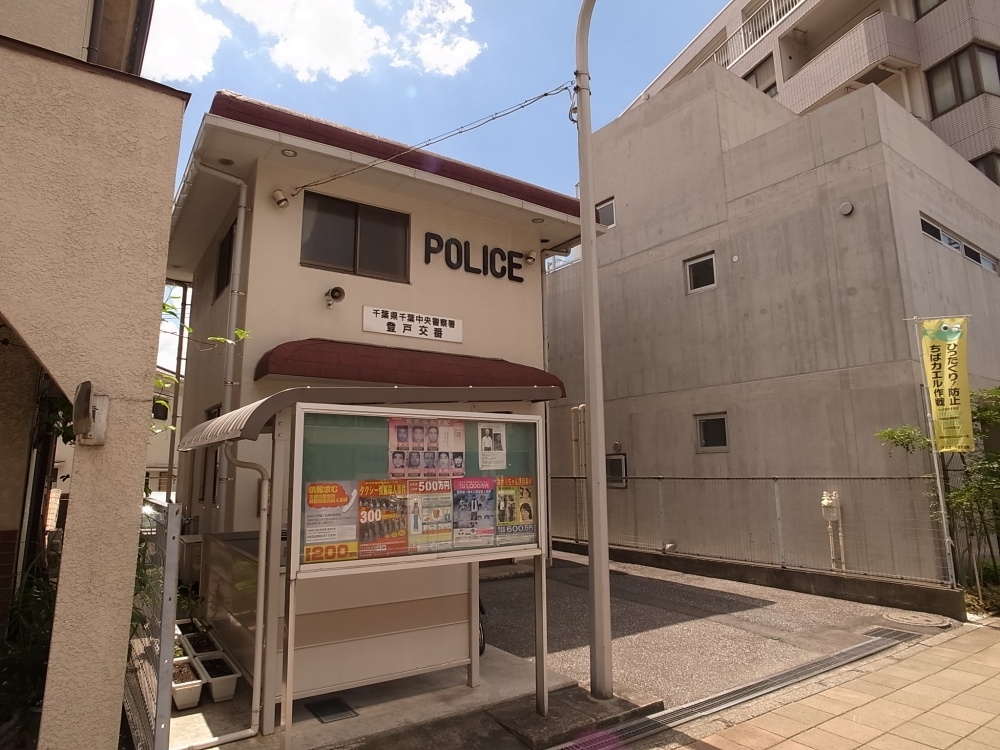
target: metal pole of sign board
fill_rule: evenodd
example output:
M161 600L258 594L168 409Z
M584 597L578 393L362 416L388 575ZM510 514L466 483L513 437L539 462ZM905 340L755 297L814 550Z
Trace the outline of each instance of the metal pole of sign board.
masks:
M939 452L937 447L935 427L932 414L929 386L923 361L923 349L920 326L921 320L928 320L937 318L911 318L915 330L916 338L918 363L922 380L922 393L925 411L926 423L931 444L932 460L935 476L944 545L944 554L949 584L951 588L956 588L956 578L952 553L952 544L948 524L943 477ZM950 316L954 317L968 317L966 316Z
M292 490L287 497L288 538L287 544L285 598L284 617L284 678L281 712L281 750L292 750L292 740L294 685L294 664L296 609L296 586L301 559L301 520L302 450L304 415L302 407L297 405L294 417L294 432L292 478Z
M589 463L587 477L590 503L588 552L591 601L591 629L590 660L591 692L595 698L606 699L613 697L606 472L604 456L604 405L600 318L596 248L596 221L592 165L592 129L590 105L591 96L588 53L588 45L591 20L596 0L583 0L578 21L576 41L576 81L578 141L580 176L581 259L584 274L583 305L585 378L588 430Z

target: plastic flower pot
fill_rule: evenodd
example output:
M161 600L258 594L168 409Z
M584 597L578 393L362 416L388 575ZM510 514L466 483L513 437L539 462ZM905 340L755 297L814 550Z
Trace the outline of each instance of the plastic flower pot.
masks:
M179 711L194 707L199 703L203 686L206 681L200 665L187 657L175 660L173 666L172 693L174 704Z
M223 649L221 645L213 634L209 630L179 637L184 641L187 652L192 656L199 656L204 657L222 653Z
M240 672L228 657L222 654L197 658L198 663L205 674L213 701L218 702L232 699L240 676Z
M200 623L194 619L188 618L175 621L175 634L180 635L188 635L203 631Z

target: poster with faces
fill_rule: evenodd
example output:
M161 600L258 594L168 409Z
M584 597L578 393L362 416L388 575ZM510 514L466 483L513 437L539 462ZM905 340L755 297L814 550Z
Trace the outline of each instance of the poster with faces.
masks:
M461 477L465 475L465 427L463 422L457 420L406 418L390 418L389 422L388 477L410 479L440 477Z

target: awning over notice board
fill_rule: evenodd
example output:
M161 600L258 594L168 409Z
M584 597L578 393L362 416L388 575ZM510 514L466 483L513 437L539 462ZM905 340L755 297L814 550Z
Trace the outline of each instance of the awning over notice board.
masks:
M312 338L284 343L267 352L258 362L255 372L255 381L270 376L287 376L342 381L437 387L556 387L565 398L565 386L558 377L541 369L500 359Z

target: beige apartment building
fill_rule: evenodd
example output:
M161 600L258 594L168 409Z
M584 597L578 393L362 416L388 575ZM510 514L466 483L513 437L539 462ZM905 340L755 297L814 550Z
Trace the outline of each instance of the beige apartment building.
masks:
M156 353L160 302L165 275L170 205L186 94L138 77L153 3L133 0L32 2L0 0L0 59L4 72L0 90L0 174L4 174L5 198L0 204L0 462L0 599L5 613L11 591L42 547L43 504L51 478L52 440L47 396L73 397L78 385L88 380L107 421L102 444L77 445L72 458L73 496L67 511L39 743L39 748L115 747L118 740Z
M927 127L996 183L1000 181L1000 5L991 0L756 0L746 3L734 0L697 36L637 99L636 104L712 60L798 114L810 112L865 85L875 84Z

